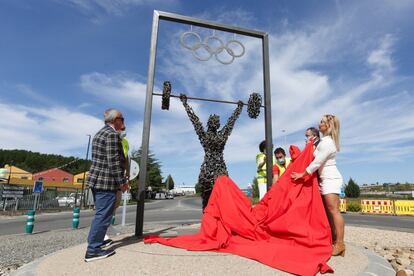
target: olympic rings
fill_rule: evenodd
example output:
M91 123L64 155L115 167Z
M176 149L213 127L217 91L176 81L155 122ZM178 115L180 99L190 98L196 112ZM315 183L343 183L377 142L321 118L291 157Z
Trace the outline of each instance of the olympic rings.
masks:
M235 40L229 40L226 45L226 47L227 49L232 51L234 57L236 58L239 57L243 56L245 52L245 48L243 44L239 41ZM232 48L229 48L230 44L236 44L240 46L242 50L240 54L234 54L233 50L230 49Z
M203 44L208 45L208 46L210 49L212 54L217 54L221 52L222 52L225 47L225 45L223 41L218 37L214 35L210 36L209 36L204 39ZM209 41L216 41L220 44L219 45L215 50L214 48L210 46Z
M215 54L215 59L219 62L226 65L229 64L230 64L234 61L235 57L232 50L228 48L225 48L226 52L230 55L231 59L228 61L226 61L219 57L219 53L217 54Z
M214 35L208 36L203 41L201 37L198 33L191 31L182 33L180 40L180 44L185 48L192 51L193 57L201 61L207 61L214 55L215 59L219 62L226 65L232 63L235 59L244 55L245 53L245 48L243 44L239 41L234 39L230 40L225 43L218 36ZM193 45L186 42L186 37L194 37L196 41ZM235 51L236 50L229 46L233 46L235 45L242 50L236 54ZM230 59L225 60L224 56L230 55ZM211 42L215 42L216 46L212 46ZM203 56L202 52L206 52L208 54Z
M199 42L194 45L196 45L201 43L202 41L201 37L197 33L190 31L192 32L185 32L181 35L180 40L181 45L185 48L191 50L194 48L185 43L184 39L188 36L195 36L198 40Z
M192 53L195 58L201 61L208 61L211 57L213 54L209 46L203 43L198 43L193 46L191 50L192 50ZM199 51L197 51L201 48L204 49L208 54L208 56L203 58L199 53Z

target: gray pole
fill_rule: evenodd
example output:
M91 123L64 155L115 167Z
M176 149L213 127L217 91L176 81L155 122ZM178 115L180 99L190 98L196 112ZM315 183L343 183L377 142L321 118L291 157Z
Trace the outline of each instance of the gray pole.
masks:
M147 178L147 164L149 145L152 105L155 65L156 55L157 39L158 35L159 15L157 11L154 10L153 19L149 64L148 69L148 73L146 95L144 118L143 132L142 139L142 150L140 164L140 172L138 192L138 196L136 218L135 237L143 237L144 208L145 192L145 185Z
M39 193L35 193L35 197L34 201L33 210L36 211L37 204L38 194Z
M12 171L12 165L10 164L14 161L10 162L9 169L10 167L9 174L7 184L10 184L11 177Z
M7 184L10 184L12 170L12 166L11 163L14 161L11 161L9 166L10 170L9 169L9 174ZM3 203L3 211L7 210L6 209L7 198L4 198ZM4 192L4 187L3 190Z
M286 130L283 129L282 131L284 138L284 147L286 147Z
M273 156L272 147L273 149L272 140L272 127L271 104L270 79L269 58L269 49L268 34L264 34L262 42L263 50L263 63L264 85L264 90L265 112L265 129L266 151L266 165L267 187L268 191L270 187L272 182L272 171L273 161L272 154Z
M125 226L126 222L126 214L127 200L127 196L126 198L127 192L124 192L122 196L123 198L123 205L122 214L121 225L124 226Z
M88 143L86 155L85 162L85 166L82 183L81 195L80 202L80 207L82 207L82 205L85 209L86 205L83 201L84 189L85 180L86 176L86 172L88 164L89 149L90 147L91 136L90 134L86 135L90 138L88 138ZM75 209L76 207L76 198L75 200ZM77 198L77 194L76 192L76 196Z

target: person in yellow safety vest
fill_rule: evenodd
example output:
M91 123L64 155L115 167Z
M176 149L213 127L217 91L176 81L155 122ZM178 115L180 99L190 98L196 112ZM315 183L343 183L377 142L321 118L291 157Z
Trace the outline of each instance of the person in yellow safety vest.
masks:
M265 152L266 146L266 141L264 140L259 144L259 148L260 152L256 155L256 166L257 170L256 177L258 183L259 195L259 201L263 198L267 191L267 183L266 162L266 156ZM274 156L273 155L273 165L275 162Z
M273 166L272 170L273 174L273 178L272 185L276 183L277 181L285 171L290 164L291 162L291 158L286 157L286 153L285 153L284 149L279 147L280 148L276 148L274 152L274 156L276 157L276 162Z
M126 133L125 128L119 133L121 139L123 151L125 159L125 173L128 180L129 178L129 172L130 162L128 152L129 154L129 143L127 139L126 138Z
M122 144L124 155L126 159L128 158L129 146L128 140L124 137L122 139Z

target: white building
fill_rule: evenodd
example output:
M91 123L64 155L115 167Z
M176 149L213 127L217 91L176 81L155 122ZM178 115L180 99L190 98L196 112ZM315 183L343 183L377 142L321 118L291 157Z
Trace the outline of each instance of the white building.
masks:
M194 195L196 192L195 187L191 187L181 186L182 187L177 187L172 190L173 194L190 195Z

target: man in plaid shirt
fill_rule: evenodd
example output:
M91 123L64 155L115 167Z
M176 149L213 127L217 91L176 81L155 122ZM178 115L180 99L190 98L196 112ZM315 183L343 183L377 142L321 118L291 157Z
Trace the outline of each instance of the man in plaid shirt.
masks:
M125 176L125 158L123 153L122 142L118 132L125 128L124 119L121 112L115 109L107 109L104 114L105 126L97 132L93 139L92 146L92 163L87 180L87 184L92 191L95 201L96 213L92 222L88 238L88 246L85 258L86 262L103 259L116 253L112 250L105 250L102 248L111 245L104 241L104 237L110 224L115 204L117 190L124 192L129 188Z

